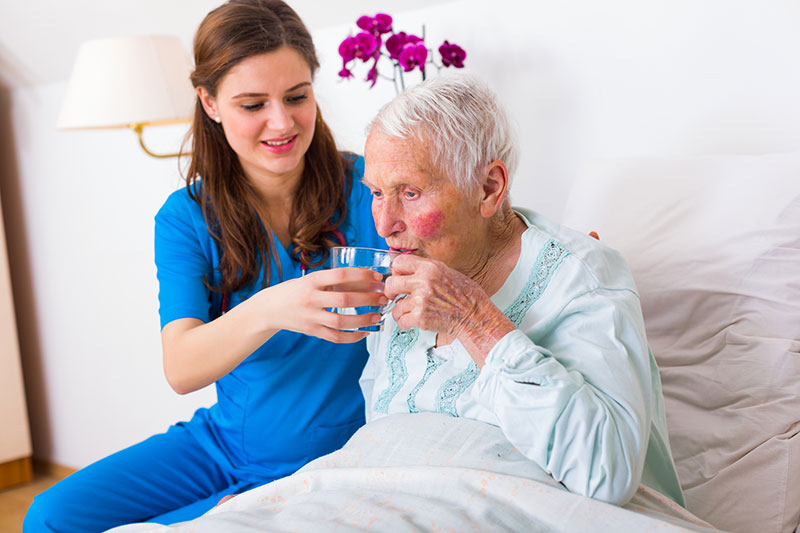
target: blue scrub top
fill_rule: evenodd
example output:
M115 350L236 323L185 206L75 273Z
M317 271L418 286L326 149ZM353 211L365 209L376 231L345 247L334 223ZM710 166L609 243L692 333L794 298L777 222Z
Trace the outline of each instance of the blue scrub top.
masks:
M364 422L364 404L358 381L367 358L365 340L350 344L337 344L294 332L280 331L255 351L230 373L216 382L217 403L211 407L199 409L187 426L200 443L223 468L239 479L262 483L288 475L315 458L340 448ZM185 188L172 193L155 217L155 258L159 288L161 326L180 318L192 317L208 322L219 314L221 296L208 290L203 283L205 276L218 282L219 251L207 228L199 204L191 199ZM355 159L345 219L340 228L347 244L386 249L386 242L376 233L371 214L371 194L361 181L364 165L363 157ZM278 245L283 280L301 276L301 265ZM263 280L263 272L254 284L229 296L228 308L232 308L259 290ZM280 282L277 267L272 257L270 287Z

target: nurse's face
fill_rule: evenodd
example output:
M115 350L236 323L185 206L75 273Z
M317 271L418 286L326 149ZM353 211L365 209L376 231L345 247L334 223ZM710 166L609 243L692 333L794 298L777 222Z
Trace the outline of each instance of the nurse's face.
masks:
M229 144L238 157L245 172L251 179L292 177L297 178L302 174L304 157L314 135L316 115L316 105L312 85L312 74L309 66L300 54L292 48L283 47L275 51L249 57L231 68L219 84L216 97L210 97L203 87L197 89L207 113L213 118L219 118Z
M480 235L486 220L480 216L480 196L459 189L447 176L442 176L429 162L423 143L388 137L376 129L368 137L365 149L365 173L363 181L370 189L373 196L372 211L377 231L393 250L438 260L457 270L463 271L471 265L470 261L474 254L475 235Z

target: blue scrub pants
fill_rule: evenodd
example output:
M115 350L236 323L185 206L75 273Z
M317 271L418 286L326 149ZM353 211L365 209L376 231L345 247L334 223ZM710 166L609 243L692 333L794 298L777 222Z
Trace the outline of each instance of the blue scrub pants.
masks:
M183 424L173 425L166 433L153 436L138 444L107 457L74 473L42 493L36 496L25 517L23 528L24 533L54 532L100 532L124 524L136 522L152 522L168 524L194 519L213 507L225 495L242 492L261 484L250 481L239 481L218 466Z

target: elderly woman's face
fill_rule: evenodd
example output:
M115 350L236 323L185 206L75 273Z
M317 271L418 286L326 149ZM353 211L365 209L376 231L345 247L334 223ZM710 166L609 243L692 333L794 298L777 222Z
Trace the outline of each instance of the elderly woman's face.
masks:
M474 253L474 237L485 222L479 212L479 199L457 188L447 177L438 175L436 170L427 160L427 155L420 143L387 137L379 131L373 131L368 137L365 149L366 168L363 181L370 189L373 195L372 212L378 233L387 240L387 244L394 250L414 253L421 256L439 260L457 270L469 264L470 255Z

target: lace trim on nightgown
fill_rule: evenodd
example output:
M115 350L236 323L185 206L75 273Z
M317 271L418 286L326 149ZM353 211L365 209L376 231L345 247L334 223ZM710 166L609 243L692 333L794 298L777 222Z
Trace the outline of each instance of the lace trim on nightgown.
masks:
M416 406L416 396L419 391L427 381L430 376L444 361L443 359L435 358L432 354L434 348L429 348L426 353L427 363L425 373L420 381L408 395L407 402L410 413L418 413L419 411Z
M556 269L570 252L560 243L551 239L544 246L540 252L533 270L525 288L521 292L514 302L503 312L517 328L532 305L536 302L547 287Z
M406 354L416 342L419 336L419 328L414 328L407 330L401 330L395 327L389 342L386 358L387 366L389 370L389 385L379 396L374 406L374 410L381 413L388 414L388 408L389 404L405 383L408 377L408 373L405 361Z
M503 313L518 327L531 306L539 299L547 287L556 269L570 252L560 243L551 238L544 246L540 252L530 277L520 294ZM389 343L386 360L389 371L389 385L381 394L375 404L376 411L386 414L390 403L408 379L408 373L404 358L419 337L419 330L415 328L405 331L396 328ZM454 416L459 416L455 406L458 399L480 374L480 370L472 360L465 370L449 379L439 387L436 395L435 406L436 412L448 413ZM418 392L440 365L431 355L430 349L427 356L428 360L425 372L420 382L414 387L407 400L410 413L418 412L415 399Z
M531 306L540 298L557 268L570 252L560 243L551 239L544 246L540 252L533 270L524 288L515 300L503 313L518 327ZM435 405L436 411L458 416L456 405L457 400L464 392L479 376L480 370L475 363L471 361L467 368L459 374L447 380L438 390Z

